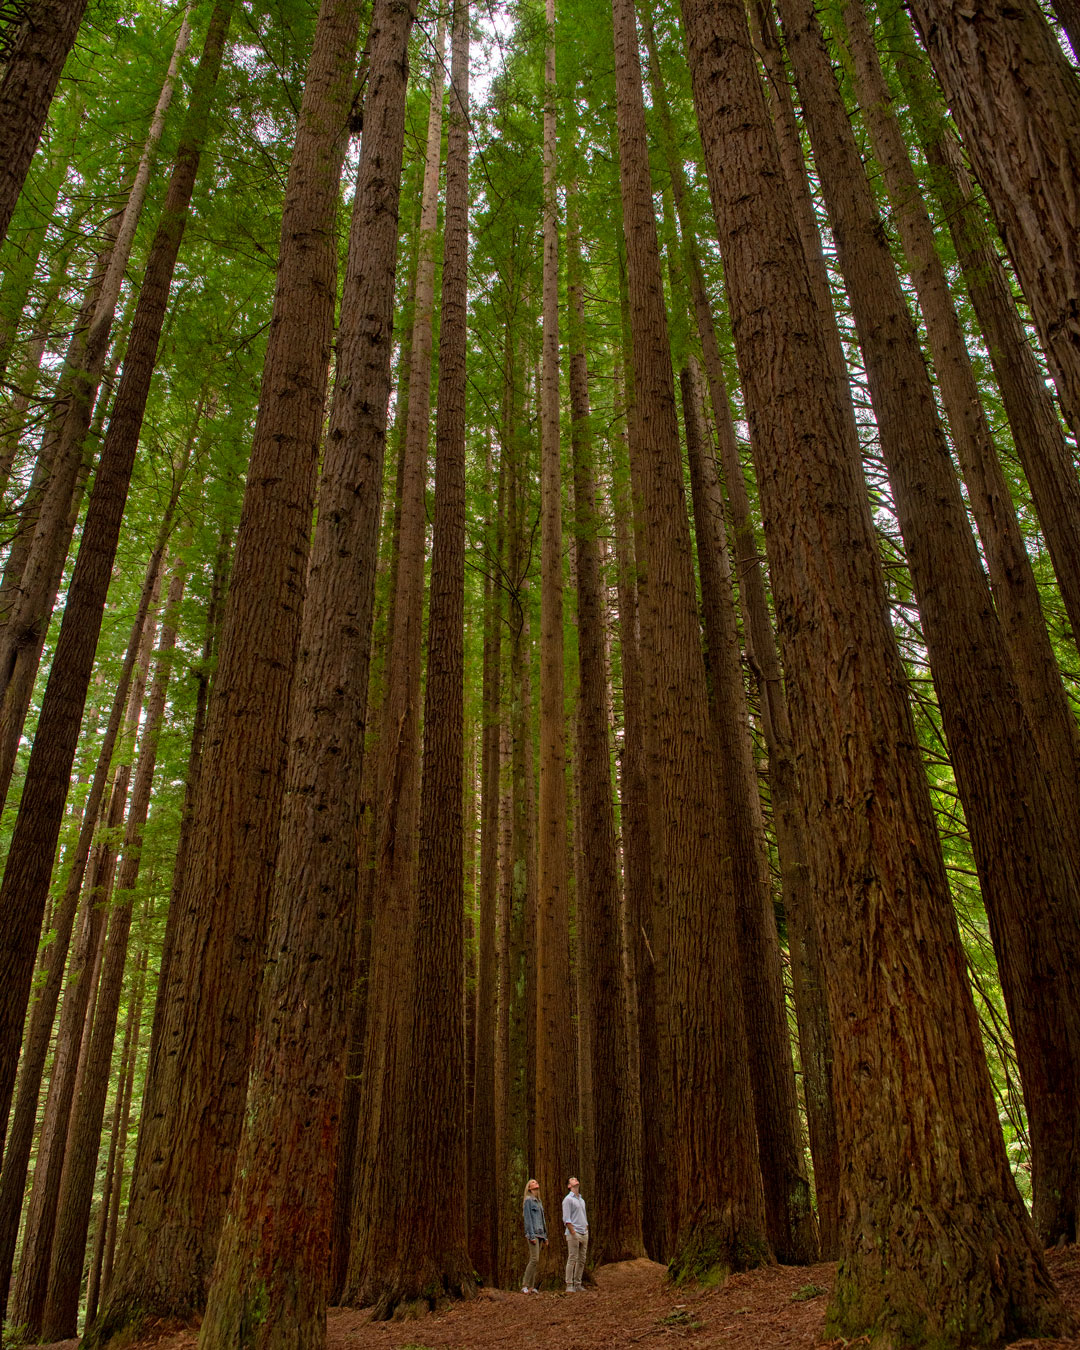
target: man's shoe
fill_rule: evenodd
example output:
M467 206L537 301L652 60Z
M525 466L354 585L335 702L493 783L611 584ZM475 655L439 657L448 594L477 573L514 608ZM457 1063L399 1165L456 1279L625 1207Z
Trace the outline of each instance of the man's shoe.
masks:
M529 1290L529 1292L534 1293L539 1293L540 1291L538 1287L533 1287L533 1288Z

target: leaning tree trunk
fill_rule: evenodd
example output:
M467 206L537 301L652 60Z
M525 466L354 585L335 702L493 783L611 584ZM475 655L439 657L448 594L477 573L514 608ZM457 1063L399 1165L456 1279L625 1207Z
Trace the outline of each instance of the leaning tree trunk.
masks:
M42 1337L56 1341L76 1336L88 1230L120 1000L122 993L134 899L141 861L142 836L148 813L176 637L177 613L186 581L186 563L180 561L173 570L163 614L154 678L147 701L115 885L116 898L110 906L108 932L82 1090L72 1115L49 1272L49 1284L42 1325Z
M896 12L884 32L904 86L925 156L934 173L930 182L948 226L1009 421L1014 445L1030 488L1040 526L1052 560L1075 641L1080 641L1080 484L1055 405L1018 312L1012 286L980 202L976 200L963 153L944 116L940 94L903 11Z
M12 1294L12 1313L32 1337L40 1336L45 1309L61 1189L66 1170L72 1112L80 1097L94 1014L116 858L114 840L122 831L130 777L130 761L124 756L115 773L104 818L105 832L86 875L83 929L65 994L25 1226L26 1233L17 1277ZM138 661L126 706L126 737L130 752L136 739L156 628L156 618L147 618L140 633ZM150 600L156 615L158 594L156 588Z
M440 332L434 514L426 674L413 1011L407 1070L411 1106L404 1114L400 1153L397 1256L374 1307L373 1317L387 1317L402 1303L435 1306L441 1299L473 1295L476 1285L467 1246L464 1045L464 917L462 807L464 762L464 599L466 511L466 340L468 237L468 0L454 0Z
M9 223L44 127L52 99L66 59L78 32L87 0L30 0L21 18L22 30L0 80L0 244L6 237Z
M718 751L718 771L725 819L729 822L733 879L736 887L742 985L768 1233L777 1257L786 1264L809 1264L817 1259L818 1245L799 1115L779 941L770 890L764 832L751 741L719 485L703 412L700 367L691 355L681 379L703 613Z
M660 775L655 847L665 873L668 931L668 1042L662 1052L671 1055L674 1182L679 1210L672 1271L679 1277L695 1278L723 1268L744 1268L769 1260L738 973L735 898L723 829L699 633L689 531L682 482L682 466L650 175L633 0L614 0L614 15L621 188L627 255L644 522L648 560L646 641L652 652L651 696L656 716L656 769Z
M94 484L38 724L0 894L3 936L0 940L0 962L9 973L0 996L0 1122L7 1119L19 1045L55 849L126 500L174 270L197 172L234 0L219 0L208 30L163 211L151 248L121 379Z
M0 637L0 801L6 797L42 651L75 525L72 500L86 456L87 434L99 392L117 305L149 184L154 152L163 132L181 62L190 38L190 27L185 14L123 211L109 225L99 263L99 274L92 280L82 315L69 343L43 440L35 481L22 514L19 533L4 570L4 591L11 594Z
M410 7L381 1L374 6L369 42L370 73L341 319L338 380L328 434L290 720L290 746L280 852L272 894L269 946L276 959L267 967L237 1166L238 1183L231 1194L200 1336L200 1345L321 1346L325 1343L327 1264L359 892L358 828L387 404L389 395L398 198L403 146L408 39L413 17ZM342 37L355 43L355 27L344 27ZM340 24L349 6L337 5L335 18Z
M265 945L268 900L277 850L289 699L297 648L329 363L336 289L336 216L359 22L357 7L327 2L320 12L285 194L278 275L256 425L206 734L217 772L200 775L166 985L160 992L129 1215L118 1256L114 1291L92 1334L102 1343L144 1316L189 1316L202 1307L233 1175Z
M597 1218L590 1230L590 1261L599 1264L643 1257L640 1091L631 1055L612 786L607 667L604 646L604 607L598 535L600 528L595 489L585 333L584 280L575 192L571 197L567 235L569 310L568 319L577 588L579 682L576 771L579 802L580 865L576 890L580 965L584 954L584 990L590 1036L594 1165L591 1192Z
M385 698L381 709L375 778L376 835L370 965L367 980L360 1118L350 1260L345 1295L350 1304L375 1302L396 1259L399 1141L406 1101L407 1010L411 1007L416 913L416 878L419 818L423 600L426 524L425 491L427 473L430 414L438 192L444 83L445 20L439 19L432 70L420 228L421 239L413 333L408 423L403 451L401 511Z
M932 225L898 123L891 110L891 97L883 76L869 21L861 0L847 0L843 17L854 62L857 93L883 173L923 318L938 380L938 389L958 457L985 556L992 592L1033 736L1051 782L1063 824L1070 833L1080 829L1080 733L1066 695L1040 605L1038 589L1008 485L998 455L937 246Z
M33 1141L39 1094L85 872L125 708L148 612L157 588L164 551L172 524L172 502L165 514L156 545L150 559L88 796L84 805L81 828L68 868L64 889L52 915L53 938L47 949L45 982L33 1004L23 1046L18 1085L0 1176L0 1321L5 1312L27 1172Z
M889 472L948 744L969 832L1014 1037L1029 1119L1035 1222L1044 1238L1075 1237L1080 1191L1080 899L1074 832L1068 828L1068 794L1039 756L968 522L963 500L937 415L933 389L824 45L809 0L780 0L792 59L866 366L883 455Z
M911 0L909 8L920 30L974 168L994 214L1028 301L1058 389L1065 416L1075 435L1080 437L1080 208L1075 191L1080 175L1080 82L1051 31L1036 0L989 0L973 8L928 0Z
M1054 1333L1063 1316L1005 1157L902 670L887 616L885 591L855 438L843 410L763 99L743 5L737 0L682 0L692 81L731 303L733 329L751 427L796 739L810 810L813 879L822 902L819 916L832 1024L846 1029L835 1041L841 1150L847 1161L841 1189L843 1255L828 1318L830 1334L851 1337L871 1332L909 1345L962 1343L969 1338Z

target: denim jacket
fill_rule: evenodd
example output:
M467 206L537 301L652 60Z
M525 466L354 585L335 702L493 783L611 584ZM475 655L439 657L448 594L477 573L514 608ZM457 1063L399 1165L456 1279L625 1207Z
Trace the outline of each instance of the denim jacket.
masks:
M542 1203L532 1196L526 1196L523 1203L523 1214L525 1237L530 1240L547 1238L546 1223Z

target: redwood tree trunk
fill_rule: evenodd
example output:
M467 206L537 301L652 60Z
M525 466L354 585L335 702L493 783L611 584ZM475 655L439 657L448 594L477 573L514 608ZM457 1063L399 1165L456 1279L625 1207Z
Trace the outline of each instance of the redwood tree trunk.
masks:
M166 601L153 683L147 702L125 826L122 853L115 879L116 901L110 906L109 927L83 1085L73 1112L58 1207L42 1333L46 1339L61 1340L76 1335L88 1230L120 1000L122 995L135 888L140 870L142 834L147 819L176 636L177 611L186 581L186 565L181 561L174 570Z
M901 667L888 621L883 583L855 438L841 406L760 86L743 7L737 0L683 0L694 94L730 294L733 328L752 434L796 739L810 808L813 881L822 900L820 916L832 1025L846 1030L835 1039L841 1148L846 1164L841 1187L843 1254L828 1319L830 1335L875 1333L909 1345L954 1344L1000 1335L1053 1334L1063 1316L1010 1173L999 1128Z
M656 715L656 768L660 776L655 848L666 877L669 1001L668 1046L672 1067L673 1163L679 1216L672 1271L690 1279L720 1268L740 1269L769 1260L739 982L734 889L718 821L722 820L698 626L690 538L682 485L682 469L649 165L633 0L613 3L622 197L641 460L639 468L648 559L649 621L644 640L652 647L651 697Z
M640 1093L636 1069L631 1060L612 784L607 667L604 646L604 608L598 534L601 527L596 500L585 335L584 278L574 193L571 198L567 237L568 258L571 443L573 459L579 673L576 778L579 802L579 868L577 880L578 961L583 964L583 991L591 1054L593 1175L590 1193L596 1216L590 1228L589 1259L595 1265L643 1257Z
M325 1342L327 1265L359 895L359 811L390 362L408 39L414 15L409 7L380 1L374 8L369 42L370 75L342 311L338 377L326 450L290 721L290 745L280 853L271 900L271 952L260 1000L259 1024L238 1158L238 1182L230 1199L199 1340L204 1347L234 1344L248 1336L255 1347L322 1346ZM343 5L322 12L340 24L341 72L357 32Z
M1049 1240L1075 1236L1080 1200L1080 895L1067 799L1052 790L1022 705L1001 626L992 605L945 438L937 420L933 389L832 71L809 0L781 0L788 40L843 273L851 301L933 674L1013 1030L1029 1119L1036 1227Z
M78 32L87 0L29 0L21 20L22 30L0 81L0 244L6 237L9 223L44 127L50 105L66 59Z
M472 1296L476 1285L467 1246L464 994L464 873L462 805L464 762L464 598L466 506L466 332L468 240L468 0L457 0L454 6L440 331L434 515L425 696L413 1016L408 1063L409 1107L401 1119L397 1260L375 1304L373 1317L388 1317L400 1304L417 1303L433 1307L446 1297Z
M376 831L371 953L369 968L352 1245L345 1295L350 1304L375 1302L396 1259L399 1143L406 1098L407 1024L412 995L418 853L423 601L426 523L425 501L430 415L435 266L444 74L445 21L439 20L432 69L424 186L420 221L421 239L413 334L408 423L404 448L402 502L385 699L381 708L375 783Z
M131 1201L109 1304L93 1332L102 1342L145 1316L187 1317L202 1306L233 1176L257 1005L284 784L288 703L297 647L331 344L336 287L336 217L359 20L356 6L327 3L320 13L285 194L278 275L255 432L206 732L206 750L214 756L216 772L200 775L165 989L159 995Z
M536 961L535 1149L529 1168L549 1195L583 1166L575 1143L577 1060L572 1020L569 920L569 886L564 687L562 503L560 460L558 292L558 215L556 149L554 0L546 0L547 31L544 119L543 310L541 398L541 581L538 890L535 945ZM561 1231L553 1219L551 1234Z
M234 0L219 0L210 23L160 223L152 244L120 384L96 476L38 725L0 894L3 937L0 941L0 962L9 973L0 996L0 1120L6 1120L49 879L136 450L174 270L194 184Z
M768 1234L778 1259L787 1264L809 1264L817 1259L818 1245L798 1109L779 942L768 875L764 833L739 655L739 643L723 519L723 505L703 413L701 380L696 358L690 357L681 379L703 613L712 691L713 718L718 746L718 772L737 900L742 988Z
M1065 417L1080 438L1080 211L1075 186L1080 176L1080 83L1035 0L989 0L972 8L928 0L910 0L909 8L918 25L976 173L991 206L1028 301L1058 389Z

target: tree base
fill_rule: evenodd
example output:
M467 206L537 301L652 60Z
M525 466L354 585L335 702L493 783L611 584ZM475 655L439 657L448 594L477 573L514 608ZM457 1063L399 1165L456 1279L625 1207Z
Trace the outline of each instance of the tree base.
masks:
M191 1322L176 1316L156 1316L138 1306L126 1305L107 1309L85 1332L79 1343L79 1350L125 1350L129 1346L151 1335L155 1339L191 1328Z
M478 1282L472 1268L453 1271L432 1269L418 1278L412 1271L412 1278L405 1276L392 1277L373 1301L371 1316L372 1321L406 1320L423 1316L430 1312L444 1308L454 1301L474 1298L477 1292Z
M1000 1224L917 1225L917 1230L873 1242L863 1235L854 1254L841 1260L827 1315L826 1332L829 1337L864 1338L876 1350L954 1350L969 1346L992 1346L1015 1339L1063 1336L1070 1332L1070 1321L1037 1250L1018 1233L1015 1214L999 1214Z
M717 1227L700 1225L681 1235L676 1253L668 1265L668 1279L677 1286L694 1285L706 1288L721 1286L731 1273L773 1264L774 1258L767 1242L760 1236L746 1237L718 1231Z

